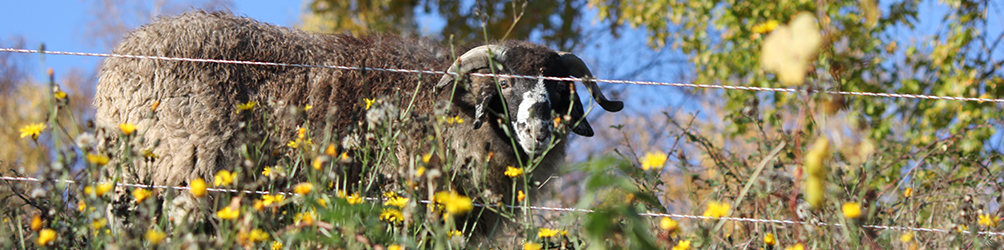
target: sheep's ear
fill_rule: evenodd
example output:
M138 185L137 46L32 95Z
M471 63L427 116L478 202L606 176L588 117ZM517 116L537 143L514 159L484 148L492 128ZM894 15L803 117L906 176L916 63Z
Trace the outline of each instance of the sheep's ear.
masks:
M592 137L594 133L590 125L584 116L584 111L582 103L578 100L576 92L574 90L574 83L568 84L572 87L572 91L570 91L573 106L569 114L571 119L568 124L571 128L572 132L582 136L588 137Z
M476 104L475 109L475 115L473 125L473 127L475 130L481 127L486 116L486 105L489 105L495 96L494 91L490 91L482 90L482 94L478 96L483 96L483 98Z

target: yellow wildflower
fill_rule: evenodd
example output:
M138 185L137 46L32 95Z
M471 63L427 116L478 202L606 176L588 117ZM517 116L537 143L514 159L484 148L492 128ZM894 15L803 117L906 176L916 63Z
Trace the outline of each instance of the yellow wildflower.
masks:
M907 232L901 235L901 241L905 243L911 242L913 239L913 233L909 232Z
M263 205L267 206L280 203L284 201L284 195L280 194L271 195L267 194L263 195L262 196Z
M304 111L310 111L308 110L312 109L312 105L308 104L306 106L305 104Z
M293 141L288 142L286 145L291 148L295 148L294 149L298 147L298 141L293 140Z
M107 219L103 218L101 219L97 219L92 221L91 226L92 229L96 231L101 229L105 227L107 224Z
M21 133L20 137L23 138L29 136L33 137L32 138L32 139L37 140L40 134L47 126L46 124L42 123L36 123L38 124L33 124L27 125L19 129Z
M388 246L387 250L405 250L405 247L402 246L397 244L393 244L393 245Z
M538 233L538 237L541 238L550 238L555 237L559 235L567 235L567 230L560 230L545 228L540 228Z
M678 222L668 217L663 217L660 222L660 228L669 232L675 231L678 227Z
M92 164L96 166L103 166L109 162L110 158L104 155L101 155L89 153L87 155L87 161Z
M272 246L271 244L271 249L274 250L279 250L283 249L283 243L280 241L273 241Z
M249 233L248 240L253 243L259 243L268 240L269 236L267 233L266 233L261 229L254 229Z
M320 171L325 164L327 163L327 157L316 157L312 162L312 167L316 170Z
M852 219L859 218L862 214L860 203L856 202L847 202L842 205L842 211L845 217Z
M525 242L523 245L523 249L526 250L538 250L542 249L542 245L538 243L529 242Z
M398 197L394 196L396 197L391 197L387 199L387 200L384 204L384 206L391 206L402 207L406 206L410 199L402 197Z
M764 237L764 243L769 246L773 246L776 245L776 241L775 236L771 233L767 233Z
M119 127L122 133L127 136L131 135L137 128L136 125L129 123L123 123L119 125Z
M799 243L795 245L790 247L786 247L785 250L804 250L804 246L800 243Z
M449 232L448 233L448 237L461 236L463 236L463 233L461 231L457 230L453 230Z
M769 20L769 21L755 25L751 30L755 33L767 33L772 31L779 25L778 21L774 20Z
M908 187L904 189L903 194L905 198L909 198L913 195L912 194L913 189Z
M41 229L43 225L43 222L40 217L40 216L36 214L37 215L33 215L32 219L29 225L31 230L36 231L42 230Z
M324 208L327 208L327 200L326 200L322 198L319 198L315 201L317 201L318 205Z
M371 109L369 108L374 104L375 100L376 99L364 98L365 104L365 110Z
M235 220L239 217L240 213L239 209L234 209L228 206L222 209L217 212L217 216L221 219L230 220Z
M982 214L978 216L978 223L979 225L993 228L997 227L1000 217L998 216L992 216L988 214Z
M272 172L272 168L270 167L265 167L263 171L262 170L262 175L268 177L269 177Z
M207 193L207 185L205 181L201 178L195 178L197 179L191 181L189 186L190 188L190 193L196 197L204 197Z
M145 234L145 239L154 245L160 244L166 237L165 233L159 230L155 229L149 229Z
M59 90L61 91L57 91L54 93L54 97L58 100L61 100L66 98L67 97L67 93L63 91Z
M348 152L343 152L340 157L340 161L344 162L348 162L349 161L349 157L347 153Z
M676 245L672 247L672 250L686 250L690 249L690 244L692 243L688 240L681 240Z
M459 194L454 191L446 192L448 191L439 191L434 196L434 200L438 203L444 205L446 213L450 215L460 215L464 214L473 209L473 205L471 199L465 196Z
M264 208L264 204L263 200L255 199L253 202L252 208L256 211L262 211Z
M337 147L333 144L329 144L323 153L329 156L333 157L337 155L336 148Z
M306 135L307 129L304 127L300 127L299 129L298 127L297 138L300 139L304 139Z
M85 202L82 200L80 201L78 201L77 206L78 204L78 208L77 208L79 212L84 212L87 207Z
M426 170L426 168L424 167L418 167L416 170L416 176L421 177L419 176L423 176L423 175Z
M363 202L363 199L360 194L356 193L357 194L350 195L346 197L345 198L347 202L351 205L359 204Z
M37 239L37 244L40 246L45 246L50 244L55 241L57 237L55 231L51 229L44 229L39 232L39 235Z
M85 187L85 193L92 193L96 195L97 196L102 196L106 193L110 191L114 188L114 185L110 183L104 182L103 183L99 183L96 188L92 188L91 190L93 191L89 192L87 187Z
M314 221L315 214L314 211L310 211L306 212L298 213L294 218L294 222L299 224L300 223L304 224L305 225L313 225Z
M660 152L648 152L642 157L641 162L643 170L647 171L651 169L654 170L661 170L665 164L668 158L667 154Z
M519 202L523 202L524 199L525 201L525 194L522 190L518 190L517 195L517 201Z
M512 166L507 166L506 170L505 170L504 174L509 177L514 178L523 174L523 168L516 168Z
M140 188L136 188L132 193L137 203L140 203L146 199L151 196L152 192L146 189Z
M296 185L294 188L294 192L301 195L305 195L311 192L313 185L309 183L304 182L306 183L301 183Z
M431 152L424 154L422 157L422 162L427 164L428 163L430 162L432 156L432 152Z
M399 222L404 220L404 218L403 214L400 210L396 209L383 209L382 213L380 215L380 219L391 223Z
M249 102L237 105L237 114L238 114L242 111L249 111L253 110L253 109L256 104L256 102L254 101L249 101Z
M157 100L153 102L151 108L151 112L152 112L156 111L159 106L160 102L161 101Z
M715 218L719 218L723 216L726 216L730 208L730 204L711 201L707 206L707 208L703 215L703 216L708 217Z
M214 182L214 186L227 186L233 183L236 178L236 174L235 172L231 172L227 170L219 170L214 177L215 181Z

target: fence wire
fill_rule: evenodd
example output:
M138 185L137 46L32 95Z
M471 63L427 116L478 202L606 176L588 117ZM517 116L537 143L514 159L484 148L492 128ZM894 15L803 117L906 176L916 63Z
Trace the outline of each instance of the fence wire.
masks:
M213 59L136 55L106 53L70 52L9 48L0 48L0 52L27 53L41 53L55 55L65 55L122 58L211 63L290 67L324 68L344 70L357 70L440 75L448 74L456 76L458 73L433 70L361 67L334 65L319 65L235 60ZM780 92L794 92L805 91L841 95L862 96L919 99L942 100L1004 103L1004 99L967 97L940 96L932 95L867 92L859 92L824 90L814 90L804 89L745 86L681 83L650 81L619 80L611 79L597 79L589 78L588 81L621 84L647 85L734 90ZM539 79L563 81L581 81L583 78L500 74L469 73L476 76L497 76L527 79Z
M662 218L663 217L681 219L704 220L713 219L749 223L774 224L800 225L807 226L824 226L843 227L842 223L811 222L788 220L751 218L741 217L715 217L685 214L644 212L637 215L641 216ZM880 225L863 225L860 227L880 230L899 231L927 232L934 233L950 233L954 230L934 228L915 227ZM564 213L572 212L585 213L593 213L594 210L589 209L558 207L503 205L507 208L516 209L523 209ZM226 193L265 194L278 194L292 196L297 194L289 192L271 192L247 190L212 188L205 188L210 192ZM189 187L177 186L152 185L123 183L116 183L117 186L139 188L171 189L185 191L190 189ZM43 182L39 178L25 177L0 176L0 180L28 182ZM1004 236L1004 232L986 231L979 231L975 234L990 236ZM363 197L364 200L371 201L381 201L381 198L369 197ZM55 180L60 182L76 184L76 181L70 180ZM419 203L428 204L433 202L428 200L418 200ZM488 205L475 203L474 206L480 207L493 206ZM956 231L963 234L972 234L972 231Z

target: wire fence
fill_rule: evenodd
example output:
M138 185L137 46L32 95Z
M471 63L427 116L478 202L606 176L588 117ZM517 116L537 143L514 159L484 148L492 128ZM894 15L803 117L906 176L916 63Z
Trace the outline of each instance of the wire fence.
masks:
M41 53L55 55L64 55L121 58L210 63L236 64L249 65L288 67L326 68L331 69L376 71L402 73L445 75L444 74L456 75L458 73L432 70L360 67L350 66L302 64L254 61L197 58L175 57L102 53L54 51L10 48L0 48L0 52L27 53ZM969 97L945 96L914 94L868 92L860 92L783 88L746 86L683 83L648 81L620 80L612 79L588 79L589 81L619 84L649 85L732 90L780 92L796 92L803 91L842 95L899 98L960 101L983 102L1004 103L1004 99ZM469 73L476 76L497 76L526 79L539 79L563 81L579 81L583 78L566 77L497 74Z
M289 67L325 68L343 70L357 70L420 74L457 75L453 72L430 70L360 67L335 65L321 65L252 61L196 58L100 53L53 51L10 48L0 48L0 52L25 53L41 53L53 55L63 55L122 58L209 63L213 63ZM787 92L791 93L803 91L842 95L918 99L1004 103L1004 99L965 97L912 94L840 91L826 90L810 90L790 88L783 88L683 83L605 79L585 79L589 81L619 84L648 85L750 91ZM700 220L713 219L749 223L785 224L792 225L819 226L832 226L839 227L844 225L839 223L811 222L788 220L750 218L738 217L714 217L684 214L640 212L639 216ZM947 229L880 225L864 225L860 227L881 230L944 233L958 232L964 234L971 234L971 231L959 231ZM509 208L556 212L570 212L591 213L595 211L589 209L537 206L525 206L504 205ZM527 79L539 79L563 81L581 81L583 78L497 74L497 76ZM218 192L256 194L272 194L295 195L288 192L271 192L218 188L206 188L210 192ZM182 191L190 190L190 187L120 183L116 183L117 186L140 188L171 189ZM0 180L30 182L42 182L39 178L0 176ZM1004 236L1004 232L986 231L977 231L977 235L998 236ZM493 76L493 74L470 73L477 76ZM369 201L377 201L381 198L363 197ZM68 183L77 183L72 180L57 180ZM432 203L427 200L421 200L420 203ZM479 207L486 206L482 204L474 204Z
M652 217L661 217L681 219L704 220L722 220L749 223L774 224L800 225L807 226L824 226L843 227L842 223L811 222L790 220L737 217L716 217L684 214L643 212L638 214L639 216ZM880 225L863 225L860 227L880 230L921 232L938 233L948 233L957 232L963 234L971 234L974 232L963 230L959 231L955 230L934 228L915 227ZM589 209L558 207L503 205L507 208L566 213L570 212L587 213L593 213L594 210ZM247 190L212 188L206 188L208 192L258 194L263 195L268 194L273 195L278 194L292 196L297 194L290 192L271 192ZM123 183L115 183L117 186L139 188L172 189L182 191L186 191L192 189L188 187ZM39 178L25 177L0 176L0 180L30 182L43 182ZM976 231L976 235L997 236L1004 236L1004 232L986 231ZM369 197L361 197L365 200L370 201L381 201L381 198ZM76 181L70 180L55 180L60 182L76 184ZM433 202L428 200L418 200L419 203L428 204ZM472 205L479 207L491 206L493 205L478 204L476 203Z

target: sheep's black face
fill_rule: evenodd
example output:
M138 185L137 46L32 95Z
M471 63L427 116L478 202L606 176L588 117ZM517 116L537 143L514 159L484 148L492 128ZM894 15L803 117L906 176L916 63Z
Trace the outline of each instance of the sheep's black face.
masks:
M515 138L513 138L523 151L529 154L539 155L543 154L556 137L553 135L555 131L552 116L554 112L551 102L551 95L543 79L530 79L499 77L474 77L475 86L482 86L484 96L493 96L491 92L499 93L498 97L488 101L488 106L493 117L500 118L503 122L508 120L508 129ZM496 73L519 75L512 72L505 72L505 70L497 70ZM477 72L489 74L491 70L483 69Z

